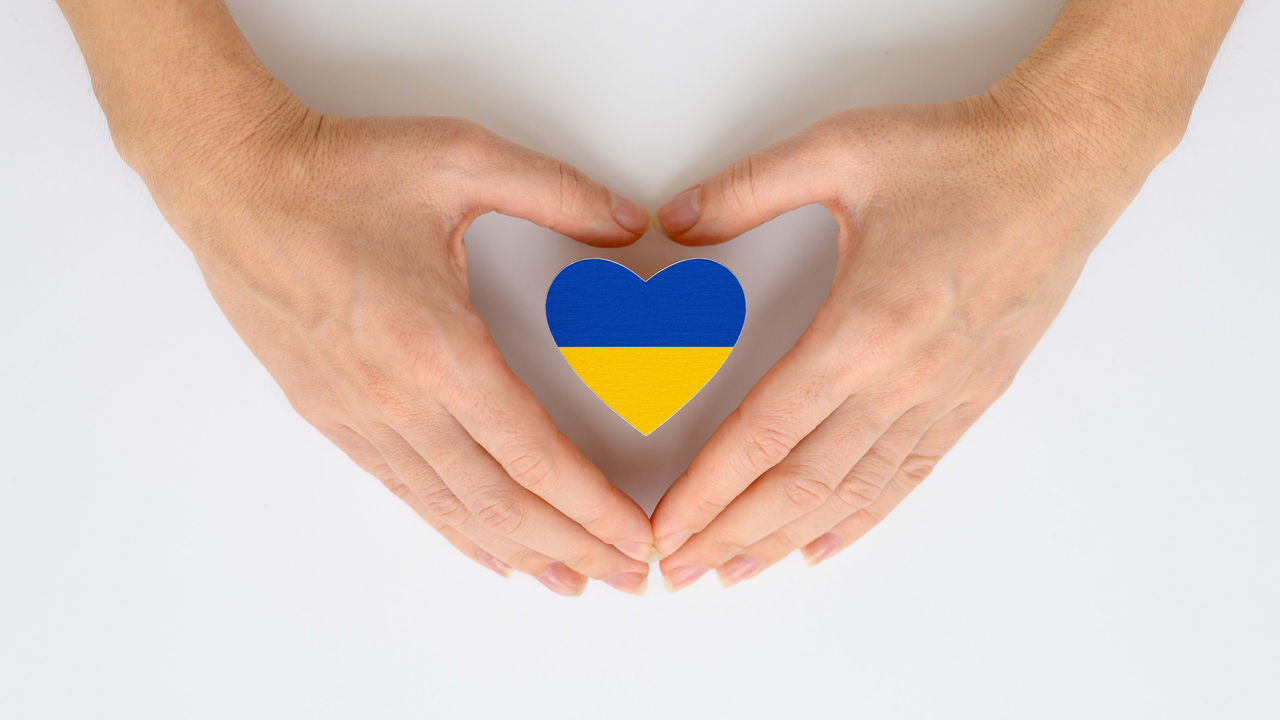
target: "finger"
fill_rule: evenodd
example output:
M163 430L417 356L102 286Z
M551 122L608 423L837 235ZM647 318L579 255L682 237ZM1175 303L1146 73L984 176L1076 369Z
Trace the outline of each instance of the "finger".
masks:
M941 459L985 410L985 405L965 404L955 410L932 427L898 468L890 482L875 500L837 524L829 531L804 546L802 550L808 563L813 565L833 556L861 538L880 522L926 479Z
M754 576L798 548L819 537L841 521L871 504L879 497L902 465L938 418L938 412L919 406L901 417L858 461L821 505L735 555L717 570L723 584L732 585Z
M847 359L830 357L833 344L822 336L817 318L799 342L752 388L737 410L729 415L660 500L652 519L655 547L661 555L669 555L695 533L706 527L714 517L758 477L787 457L788 453L850 395L845 383L837 380L831 368L850 363Z
M606 543L612 544L629 557L648 564L652 553L652 529L647 514L626 493L616 487L557 428L547 412L523 383L513 374L488 336L484 337L482 349L471 352L472 363L460 370L461 376L455 383L456 390L445 401L445 407L480 446L498 462L510 477Z
M705 245L726 241L783 213L811 203L828 201L831 173L826 169L827 161L817 135L805 132L791 137L761 150L735 163L717 174L682 192L658 210L657 219L664 233L677 242L688 245Z
M553 592L567 596L581 595L588 579L559 562L499 535L484 527L466 509L430 466L396 433L388 428L378 433L383 444L379 450L408 489L407 496L392 490L423 517L435 519L435 523L472 540L481 550L477 560L488 566L490 559L497 561L495 569L505 565L532 576Z
M814 565L837 554L861 538L898 506L929 472L931 466L921 471L915 471L908 469L916 463L915 457L911 456L901 472L894 476L879 497L872 503L837 523L832 529L804 547L802 551L808 564Z
M845 402L792 450L783 461L766 472L732 502L707 526L661 563L664 574L686 566L719 568L747 548L792 521L824 505L850 472L869 451L884 444L885 433L904 425L920 427L912 438L912 444L927 427L928 419L917 408L905 413L891 404L893 399L867 395L856 395ZM749 555L745 555L721 577L732 584L763 568Z
M483 529L470 517L462 518L459 527L453 527L429 510L427 498L433 498L436 504L446 500L441 495L448 492L433 471L416 454L403 452L407 445L402 442L391 452L382 452L367 439L349 427L325 428L325 435L366 471L380 479L389 490L403 501L421 518L433 527L454 547L480 564L505 577L510 576L514 569L530 575L556 593L568 596L581 595L588 579L563 565ZM424 493L420 496L401 477L407 478ZM398 475L389 457L402 467Z
M483 566L506 578L512 573L512 566L486 550L461 532L427 511L422 501L396 474L384 457L373 444L350 427L336 425L321 429L324 435L360 467L381 481L385 487L407 504L421 518L434 528L454 547Z
M456 421L441 412L426 413L403 424L403 439L434 468L447 487L484 528L530 549L561 561L571 568L590 577L607 581L614 585L632 583L638 591L648 572L648 565L632 559L590 534L581 526L512 480L495 460L477 444Z
M461 552L485 567L504 577L510 577L514 570L511 562L525 565L521 570L539 577L548 571L551 561L547 558L545 565L535 571L515 558L532 558L532 553L511 543L505 553L499 542L490 544L500 554L508 559L504 560L472 540L460 531L446 524L429 513L419 498L405 485L394 477L384 483L391 492L401 499L421 518L434 528L452 545ZM566 587L576 587L578 591L564 594L580 594L581 588L585 586L586 578L578 575L579 581L571 583L565 583ZM559 584L551 589L558 591ZM556 574L554 579L559 580L560 576Z
M477 200L484 209L526 219L587 244L602 247L616 247L634 242L648 229L650 220L648 212L633 201L613 193L572 166L491 134L484 155L486 161L482 171L476 174L473 191Z

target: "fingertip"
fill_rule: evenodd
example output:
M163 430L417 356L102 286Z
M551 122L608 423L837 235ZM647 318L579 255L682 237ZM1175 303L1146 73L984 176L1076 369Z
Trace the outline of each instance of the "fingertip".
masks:
M552 591L560 595L571 597L581 595L585 589L587 581L586 577L570 569L561 563L556 562L551 564L544 572L536 577L539 582Z
M685 246L694 247L718 244L728 240L731 236L724 233L717 218L709 218L704 215L704 196L701 186L683 191L658 210L654 217L659 230L672 241Z
M667 557L674 553L688 541L693 534L691 531L679 531L664 535L656 539L654 545L654 549L663 557Z
M606 232L594 232L588 233L576 232L560 227L552 227L551 229L569 237L577 242L596 248L614 249L628 246L636 242L643 235L643 231L639 233L632 232L615 224Z
M693 525L687 522L687 518L683 516L674 496L680 493L676 481L659 502L650 518L651 532L654 548L660 558L665 558L680 547L692 534Z
M842 549L844 544L842 538L834 532L828 532L802 548L801 552L807 564L813 566L835 555Z
M603 579L604 583L622 592L636 596L644 595L648 587L647 574L635 573L620 573Z
M552 227L551 229L570 238L575 241L594 248L611 249L626 247L636 242L641 236L619 228L609 233L586 234L579 232L574 232L558 227Z
M660 208L656 216L663 233L680 243L679 237L694 227L699 219L701 212L701 187L694 187L680 193Z
M482 565L505 578L510 577L513 572L513 568L509 565L481 548L477 548L474 554L475 559Z
M728 588L754 576L764 569L764 564L751 555L741 554L732 558L717 569L718 579L722 586Z
M611 194L611 212L616 223L621 227L638 238L648 230L651 222L650 214L639 204L621 195Z
M697 566L686 566L673 569L669 572L663 575L665 589L669 592L674 592L684 588L691 584L704 575L708 570L708 568Z
M652 545L647 542L627 541L625 542L614 543L614 547L631 559L648 564L652 559L656 551Z

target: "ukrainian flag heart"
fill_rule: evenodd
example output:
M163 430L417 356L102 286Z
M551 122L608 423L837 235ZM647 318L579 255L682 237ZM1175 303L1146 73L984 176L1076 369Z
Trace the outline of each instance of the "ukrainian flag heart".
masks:
M568 265L553 280L546 299L546 315L553 338L572 369L604 403L646 436L677 412L703 388L725 362L741 332L745 316L745 296L737 279L726 267L708 259L689 259L669 266L646 281L619 263L602 259L586 259Z

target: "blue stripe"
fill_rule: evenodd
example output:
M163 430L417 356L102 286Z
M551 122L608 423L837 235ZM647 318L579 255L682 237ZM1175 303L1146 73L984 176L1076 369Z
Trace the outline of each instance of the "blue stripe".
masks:
M595 258L572 263L557 275L548 292L546 304L547 320L557 345L563 347L664 347L683 346L728 347L736 344L745 316L745 298L738 280L727 268L711 260L689 259L670 266L645 281L624 266L612 261Z

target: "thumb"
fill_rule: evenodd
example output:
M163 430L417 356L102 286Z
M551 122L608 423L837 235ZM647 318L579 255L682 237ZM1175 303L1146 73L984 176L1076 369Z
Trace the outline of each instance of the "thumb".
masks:
M687 245L704 245L724 242L784 213L810 203L824 201L825 175L821 151L807 133L802 133L763 149L737 162L708 179L680 193L657 212L657 219L663 232L676 242Z
M496 136L492 136L483 172L476 179L475 196L483 209L525 219L587 244L600 247L614 247L629 244L639 238L649 227L649 213L633 201L613 193L572 166Z

